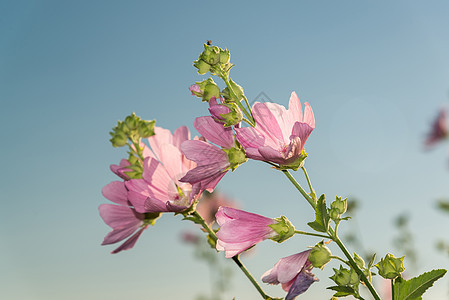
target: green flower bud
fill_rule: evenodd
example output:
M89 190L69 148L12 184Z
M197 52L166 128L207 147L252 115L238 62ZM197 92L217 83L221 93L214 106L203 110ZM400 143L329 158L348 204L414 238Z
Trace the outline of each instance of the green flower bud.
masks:
M110 140L111 144L112 142L113 147L121 147L126 145L127 143L127 137L123 132L119 131L114 133L113 133L112 137Z
M329 215L331 219L335 221L335 220L339 220L341 216L341 214L340 214L338 209L332 208L331 208L329 212Z
M276 218L277 223L268 226L272 228L278 235L270 239L279 243L280 243L288 239L294 235L295 233L295 229L291 222L284 216L279 217L281 218Z
M338 270L334 268L335 269L333 269L335 273L334 275L330 277L337 285L342 286L346 286L350 284L351 280L351 275L349 270L344 268L340 265L340 269Z
M154 120L150 121L144 120L140 120L140 121L137 128L139 136L142 138L147 138L154 135L155 134L154 131L155 122Z
M133 130L136 129L137 126L139 121L140 121L140 118L138 117L133 113L132 114L126 117L124 122L126 126L127 126L129 130Z
M326 264L331 260L331 256L332 254L329 248L325 245L324 240L314 246L311 251L309 255L308 259L313 266L314 267L323 269Z
M194 68L195 66L198 70L198 74L202 75L207 73L210 70L211 66L211 65L207 63L203 60L201 60L199 59L198 61L194 61Z
M364 258L361 258L358 254L354 253L354 260L359 268L363 269L364 267L365 269L365 263L363 259Z
M405 269L403 265L404 256L400 258L396 258L391 254L387 254L384 259L380 259L382 260L374 266L379 270L379 275L386 279L394 279L399 276L401 276L401 274Z
M335 201L331 203L331 209L334 209L341 215L345 213L347 209L347 199L346 197L343 201L341 197L336 197L336 199Z
M203 98L202 101L208 101L213 97L217 98L217 100L220 96L220 90L218 86L214 83L212 79L210 80L212 81L211 83L207 83L205 86L203 94Z
M203 52L200 56L200 59L204 61L210 65L214 65L220 62L220 48L216 46L210 46L206 44L204 44L204 48L205 48Z
M239 143L236 147L228 149L223 149L223 151L227 154L230 165L230 167L233 171L240 165L247 161L248 159L244 150Z
M355 270L351 268L350 273L350 277L349 284L354 285L358 284L360 282L360 278L356 271Z
M221 48L220 53L220 55L219 60L221 64L225 64L229 63L230 59L230 53L227 49L223 50Z

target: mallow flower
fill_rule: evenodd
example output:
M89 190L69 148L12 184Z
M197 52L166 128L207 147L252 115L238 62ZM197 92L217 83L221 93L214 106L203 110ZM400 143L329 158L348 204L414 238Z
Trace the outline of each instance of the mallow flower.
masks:
M194 126L203 137L216 145L210 143L202 140L188 140L182 143L181 148L182 153L189 159L197 163L196 167L189 171L181 178L180 182L188 182L194 186L193 190L200 191L207 190L211 193L223 176L230 170L234 170L241 164L246 162L247 158L243 149L235 139L232 128L226 127L215 121L212 116L197 117L194 122Z
M285 300L293 300L299 295L303 293L316 281L318 281L311 272L313 267L308 259L311 250L306 250L306 251L282 258L275 264L273 268L264 273L261 278L264 283L272 284L276 285L280 283L282 287L287 293Z
M188 209L196 198L199 192L192 192L192 184L179 181L187 172L197 166L194 162L188 159L180 152L180 145L185 141L190 140L190 133L187 127L183 126L175 131L173 136L169 130L158 127L155 127L155 135L148 138L149 143L152 151L148 151L143 163L143 171L141 179L131 179L125 183L128 190L128 198L138 213L173 212L179 212Z
M100 204L99 209L100 215L106 224L113 228L111 232L107 234L103 241L102 245L114 244L127 239L124 243L110 253L117 253L123 250L131 249L135 244L142 233L148 226L153 224L159 215L157 214L142 214L137 212L131 205L127 198L127 190L123 181L113 181L104 187L102 191L105 198L119 205L109 204Z
M305 103L304 118L300 101L296 93L292 92L289 103L289 108L273 103L255 103L252 109L252 113L255 120L255 127L236 128L236 137L245 150L248 158L275 163L282 167L295 169L299 168L306 156L303 150L307 139L315 127L315 121L313 112L309 104Z
M216 249L219 251L225 251L225 257L230 258L248 249L261 241L268 239L272 239L276 241L281 242L294 235L294 226L284 217L277 219L272 219L267 217L237 209L228 207L220 207L216 214L216 220L220 228L217 233L217 239Z

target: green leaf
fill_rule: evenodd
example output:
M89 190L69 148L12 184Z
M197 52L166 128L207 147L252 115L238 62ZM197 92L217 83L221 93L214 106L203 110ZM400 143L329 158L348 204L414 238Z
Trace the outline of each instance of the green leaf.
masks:
M313 229L319 232L327 232L329 228L329 224L330 218L328 214L328 213L325 200L325 196L323 193L319 198L316 205L315 210L315 214L316 218L314 222L309 222L308 225Z
M438 269L427 272L417 277L413 278L409 280L405 280L401 278L396 279L394 283L394 300L420 300L425 291L432 286L434 282L444 276L447 271L443 269Z
M336 293L332 296L337 297L343 297L351 295L356 295L356 293L354 289L348 286L334 286L326 288L329 289L336 291Z

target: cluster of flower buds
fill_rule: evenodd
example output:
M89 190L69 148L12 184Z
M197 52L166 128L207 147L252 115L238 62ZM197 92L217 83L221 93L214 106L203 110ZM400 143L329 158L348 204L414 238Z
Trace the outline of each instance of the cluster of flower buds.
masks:
M347 198L346 198L342 200L342 198L337 196L335 201L332 202L331 205L329 212L329 214L330 218L336 222L338 222L340 219L341 221L341 215L345 213L347 209Z
M112 138L110 140L114 147L120 147L124 146L128 144L128 139L135 143L141 138L146 138L154 135L154 128L155 122L154 120L150 121L144 120L132 113L132 114L126 117L124 121L118 121L117 125L110 134Z
M198 69L198 73L202 75L210 71L212 75L215 74L219 72L219 71L227 73L232 67L234 65L230 63L230 52L226 49L222 49L216 46L212 46L204 43L204 51L200 55L197 61L194 61L194 66Z

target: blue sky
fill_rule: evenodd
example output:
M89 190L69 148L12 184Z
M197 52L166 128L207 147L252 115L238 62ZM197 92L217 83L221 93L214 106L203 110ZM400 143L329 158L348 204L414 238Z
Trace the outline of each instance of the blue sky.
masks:
M180 242L180 232L196 228L177 217L166 215L152 228L143 234L135 249L116 255L108 254L113 248L99 246L109 229L98 215L97 206L108 201L101 196L101 188L114 179L108 164L116 163L126 155L124 150L111 148L108 132L118 120L133 112L145 119L156 119L158 125L173 130L182 125L192 126L195 117L208 114L206 106L189 94L188 85L203 79L192 66L206 40L231 51L233 64L232 78L244 88L249 100L263 92L276 102L287 106L290 93L295 89L301 100L310 103L315 113L316 127L305 147L309 155L306 165L316 190L331 199L336 195L357 197L360 201L357 221L365 246L383 256L389 251L403 255L391 246L396 232L392 220L401 213L408 212L419 256L418 272L448 265L448 258L435 249L436 240L444 238L449 218L435 209L435 199L449 196L448 144L442 144L431 152L423 152L422 141L439 108L448 104L449 76L449 20L447 16L449 5L446 1L341 1L229 2L76 1L5 1L0 4L0 132L3 171L1 175L2 205L0 212L0 299L134 299L140 297L150 299L192 299L203 290L209 276L207 267L193 258L192 249ZM225 177L219 186L220 190L239 200L246 210L272 217L284 214L301 230L313 217L313 212L283 177L261 163L249 162ZM319 241L313 239L295 238L280 246L270 242L261 243L254 254L244 260L257 278L280 258L303 250ZM235 269L235 277L226 298L253 299L258 295ZM321 279L302 299L328 299L331 294L323 289L330 284L330 272L317 270L316 275ZM448 277L438 283L426 300L447 295ZM285 295L279 287L267 287L273 296ZM305 183L298 171L297 180Z

